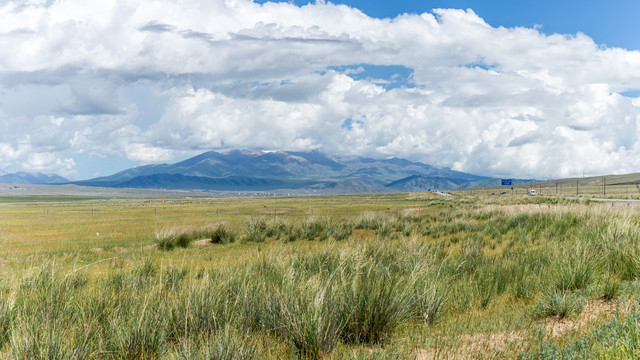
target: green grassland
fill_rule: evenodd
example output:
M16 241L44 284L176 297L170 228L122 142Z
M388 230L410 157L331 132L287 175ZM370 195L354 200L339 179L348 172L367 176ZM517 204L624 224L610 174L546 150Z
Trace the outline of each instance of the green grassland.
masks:
M639 351L637 297L640 292L640 204L597 203L584 198L516 195L496 196L460 193L451 198L429 193L256 198L193 199L179 198L150 203L138 198L108 200L56 198L4 199L0 207L0 358L19 359L288 359L305 358L348 359L519 358L523 359L588 358L637 358Z

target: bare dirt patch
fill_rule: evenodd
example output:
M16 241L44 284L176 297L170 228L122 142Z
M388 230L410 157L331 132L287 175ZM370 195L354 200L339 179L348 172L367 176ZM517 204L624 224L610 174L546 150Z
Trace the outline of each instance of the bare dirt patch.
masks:
M500 332L465 334L448 339L447 343L452 345L419 350L416 354L417 360L438 359L455 359L492 358L491 354L508 353L512 350L518 352L524 350L528 335L526 331L512 331L510 332ZM630 300L612 301L607 302L600 299L592 299L587 303L579 316L561 319L552 318L539 322L538 327L545 330L547 336L551 338L558 338L571 331L592 328L612 319L617 315L625 315L632 310L634 302Z
M211 239L201 239L203 240L198 240L193 242L192 244L195 246L205 246L211 244Z
M445 359L460 360L464 359L481 358L497 352L503 352L509 349L510 346L522 344L524 340L521 332L496 332L492 333L481 333L461 335L450 339L456 346L447 346L421 350L416 353L416 360Z
M575 317L560 319L550 319L546 328L550 337L559 337L569 331L588 328L609 320L616 314L624 315L628 313L632 310L633 302L629 300L623 301L606 301L599 299L593 299L588 301L580 315Z

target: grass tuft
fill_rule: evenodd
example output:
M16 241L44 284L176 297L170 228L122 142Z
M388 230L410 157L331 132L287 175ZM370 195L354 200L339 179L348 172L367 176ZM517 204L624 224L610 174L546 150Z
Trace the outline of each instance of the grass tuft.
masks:
M586 303L585 299L581 296L573 292L565 292L554 289L544 294L537 302L534 309L534 317L539 318L550 317L555 316L561 319L563 318L581 313Z

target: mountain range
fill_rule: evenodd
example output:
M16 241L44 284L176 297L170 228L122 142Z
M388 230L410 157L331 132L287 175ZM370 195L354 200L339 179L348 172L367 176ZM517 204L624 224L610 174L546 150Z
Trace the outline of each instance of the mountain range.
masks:
M330 156L320 152L264 151L233 150L225 152L210 151L173 164L157 164L134 167L112 175L80 181L70 181L60 176L23 172L10 174L0 171L0 182L16 184L71 184L94 187L209 191L223 192L271 192L301 194L340 194L363 193L414 192L433 190L451 190L482 186L495 186L501 184L499 179L461 172L398 158L379 159L351 156Z
M255 151L234 150L226 152L210 151L173 164L158 164L141 166L125 170L112 175L72 183L78 185L102 187L218 191L275 191L299 193L339 194L425 191L431 189L451 190L476 186L496 185L500 181L492 178L465 173L398 158L376 159L363 157L331 156L316 151L308 152L276 151Z
M63 177L54 174L32 173L25 172L9 173L0 170L0 183L17 184L60 184L69 182L69 180Z

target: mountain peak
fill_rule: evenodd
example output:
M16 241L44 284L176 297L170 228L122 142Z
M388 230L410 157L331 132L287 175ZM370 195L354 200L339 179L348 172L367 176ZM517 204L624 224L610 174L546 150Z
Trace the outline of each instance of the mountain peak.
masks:
M297 151L271 150L257 151L245 149L235 149L222 152L210 151L173 164L148 165L129 169L110 176L83 181L74 183L81 185L113 187L161 188L221 191L257 191L269 189L296 189L300 191L319 191L325 193L364 193L401 190L420 191L430 188L449 189L467 187L473 182L495 180L480 176L458 172L400 158L377 159L352 156L330 156L318 151Z

